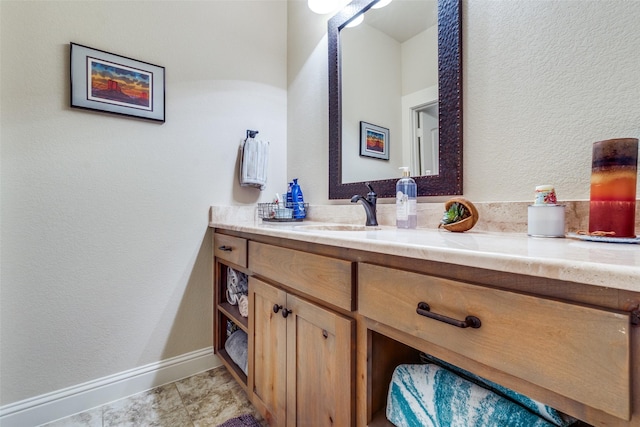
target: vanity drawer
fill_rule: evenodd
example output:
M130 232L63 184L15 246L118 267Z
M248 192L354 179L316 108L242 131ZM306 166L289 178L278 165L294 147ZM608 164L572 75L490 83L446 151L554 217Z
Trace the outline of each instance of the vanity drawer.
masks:
M249 269L255 274L260 275L338 307L351 311L355 309L354 289L355 285L352 279L353 262L338 259L251 241L249 245Z
M228 261L242 267L247 267L247 240L243 238L216 233L214 235L214 254L217 258Z
M514 376L625 420L630 418L631 405L630 378L630 318L626 314L510 292L400 270L363 263L358 266L358 312L366 317L450 350ZM479 328L462 328L416 313L420 302L428 303L431 312L462 321L468 316L475 316L482 322Z

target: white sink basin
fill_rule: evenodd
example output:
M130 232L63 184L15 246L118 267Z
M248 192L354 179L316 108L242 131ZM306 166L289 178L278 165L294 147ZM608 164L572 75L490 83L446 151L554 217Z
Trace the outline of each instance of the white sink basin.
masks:
M306 225L296 226L294 229L304 231L304 230L313 231L366 231L379 230L382 228L378 226L370 226L347 224L316 224L314 225Z

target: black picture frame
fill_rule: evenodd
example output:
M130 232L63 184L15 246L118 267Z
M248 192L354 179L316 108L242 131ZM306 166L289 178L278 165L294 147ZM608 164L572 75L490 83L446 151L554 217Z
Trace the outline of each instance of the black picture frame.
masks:
M70 47L70 104L72 108L98 111L160 122L165 123L165 67L156 65L71 42Z

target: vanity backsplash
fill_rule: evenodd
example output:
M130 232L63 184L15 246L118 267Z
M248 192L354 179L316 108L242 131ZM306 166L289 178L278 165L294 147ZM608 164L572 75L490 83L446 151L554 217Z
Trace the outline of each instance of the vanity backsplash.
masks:
M516 233L527 233L528 225L528 207L532 202L474 202L479 214L480 219L471 232L478 231ZM364 211L360 206L352 205L311 205L307 214L306 220L312 221L364 225L365 221ZM588 230L589 222L589 200L585 201L561 201L566 207L566 232L574 232L580 230ZM227 219L237 221L243 219L247 221L260 221L257 216L257 208L253 206L227 206L214 208L212 215L216 222L225 223ZM417 203L418 228L437 228L444 211L444 202ZM383 226L395 226L396 210L395 204L385 204L377 204L377 216L379 224ZM640 231L640 199L636 204L636 230Z

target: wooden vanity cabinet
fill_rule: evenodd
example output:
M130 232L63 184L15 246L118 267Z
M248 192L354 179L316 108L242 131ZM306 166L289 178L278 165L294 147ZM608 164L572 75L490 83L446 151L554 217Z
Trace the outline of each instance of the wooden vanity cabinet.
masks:
M355 320L328 307L350 308L353 303L352 262L251 241L249 245L249 268L253 275L249 281L249 365L248 388L251 400L272 426L354 426L355 343Z
M544 403L589 424L578 425L640 427L640 326L633 325L640 301L640 293L550 279L454 265L253 234L219 230L215 234L214 349L271 426L391 426L385 416L387 394L394 367L404 363L420 363L420 352L427 353ZM244 376L224 352L226 319L236 322L249 334L249 374ZM225 300L227 266L249 274L249 318L246 322ZM458 324L471 315L478 318L482 326L461 328L419 313L418 303L428 303L428 310Z

